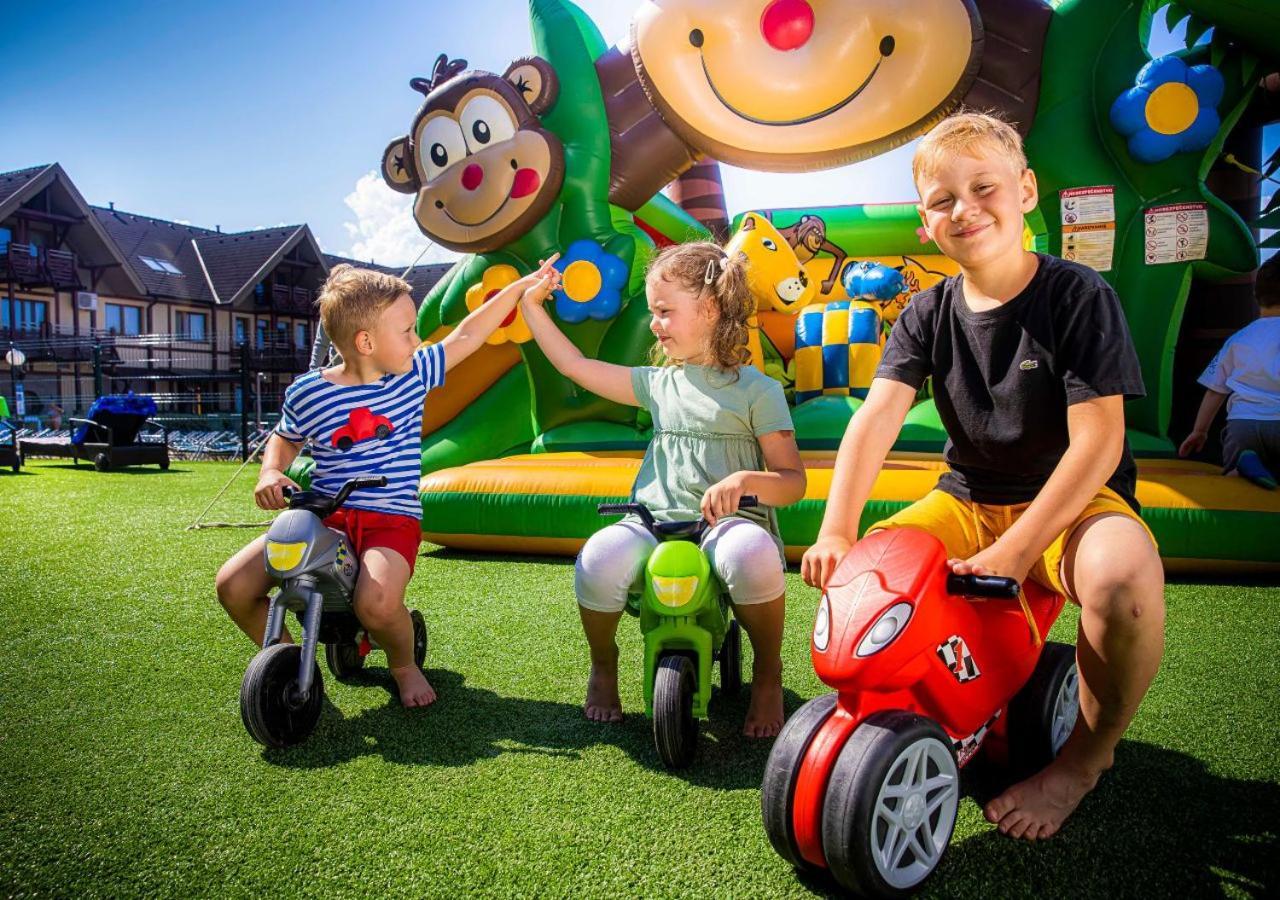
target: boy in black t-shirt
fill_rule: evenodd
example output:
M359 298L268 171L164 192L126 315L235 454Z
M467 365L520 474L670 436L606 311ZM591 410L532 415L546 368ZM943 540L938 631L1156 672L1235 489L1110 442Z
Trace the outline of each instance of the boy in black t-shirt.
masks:
M851 546L866 499L922 382L931 374L938 411L948 433L947 471L933 492L868 531L910 525L930 531L945 543L953 571L1035 579L1081 606L1077 650L1081 715L1054 763L987 803L983 813L1007 835L1033 840L1052 836L1113 761L1113 752L1158 669L1163 650L1163 570L1152 535L1137 514L1136 471L1125 437L1123 401L1144 394L1137 359L1117 297L1102 278L1084 266L1027 251L1023 246L1023 216L1038 203L1037 185L1015 130L991 116L965 113L940 122L920 143L913 162L921 218L929 235L962 272L913 298L894 327L867 398L850 422L839 450L822 527L801 565L808 584L822 588Z

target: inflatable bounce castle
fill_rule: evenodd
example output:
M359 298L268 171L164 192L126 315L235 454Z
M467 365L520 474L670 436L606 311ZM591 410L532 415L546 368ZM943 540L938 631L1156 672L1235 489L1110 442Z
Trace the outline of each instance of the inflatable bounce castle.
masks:
M534 55L485 72L441 54L429 75L411 80L421 106L385 152L381 172L392 189L414 196L414 218L428 239L465 254L420 305L419 335L435 342L467 313L553 252L562 252L563 289L555 296L554 315L569 338L588 355L625 365L645 364L652 342L643 292L644 268L657 247L712 235L747 255L759 310L750 338L753 362L785 387L809 475L807 497L778 514L793 559L816 537L836 448L870 381L887 334L912 294L957 271L922 234L914 203L858 206L851 195L823 208L755 210L728 219L714 160L802 179L805 172L859 161L905 143L960 106L997 111L1019 128L1039 180L1041 204L1026 220L1026 246L1091 265L1118 290L1141 360L1148 395L1127 405L1130 444L1140 459L1139 499L1169 568L1200 571L1280 569L1280 497L1202 463L1178 460L1171 434L1175 350L1192 286L1239 280L1258 266L1259 250L1251 225L1206 186L1206 174L1280 55L1280 5L1188 0L917 0L908 16L897 2L654 0L640 4L623 45L607 46L589 18L568 0L530 0ZM626 498L649 435L646 412L605 401L576 387L548 365L517 312L479 353L450 375L450 390L433 396L425 409L421 491L426 538L449 547L571 554L602 524L595 505ZM944 434L927 387L921 393L864 513L863 526L926 494L941 472ZM1155 15L1190 19L1186 48L1153 60L1145 51Z

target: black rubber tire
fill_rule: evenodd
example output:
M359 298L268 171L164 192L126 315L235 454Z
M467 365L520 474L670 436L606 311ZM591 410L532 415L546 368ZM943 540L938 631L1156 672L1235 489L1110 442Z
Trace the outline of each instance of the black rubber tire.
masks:
M776 738L766 763L761 794L762 815L765 829L773 848L794 867L804 870L815 868L802 857L795 840L793 815L795 786L801 766L813 739L835 709L837 694L828 693L806 702L788 719Z
M159 462L159 468L163 471L167 471L170 467L170 461L167 457Z
M364 665L364 657L360 656L359 645L354 641L350 640L331 641L324 645L324 651L326 666L338 681L343 682L351 681L362 672Z
M414 663L420 670L424 667L428 645L428 630L423 615L416 609L410 612L413 628L414 648Z
M683 769L691 763L696 753L698 738L698 723L692 712L692 698L697 682L693 663L687 656L670 653L659 658L655 676L653 710L653 729L655 744L663 764L670 769Z
M890 766L910 744L929 737L941 743L955 761L951 740L934 720L905 711L896 710L872 714L856 728L840 752L832 769L824 802L822 821L823 850L830 872L843 887L859 896L897 898L909 896L917 892L941 861L945 848L932 869L907 888L892 886L879 872L872 857L874 807L882 784L890 774ZM957 815L953 813L947 835L949 843ZM956 766L956 789L958 794L959 780Z
M1067 680L1074 677L1076 662L1074 646L1055 642L1046 642L1031 676L1010 703L1008 711L1009 769L1014 778L1023 778L1040 771L1058 755L1052 744L1055 703ZM1078 693L1074 700L1078 711Z
M105 472L109 470L110 466L109 459L105 453L98 453L94 459L94 468L100 472Z
M319 667L315 666L311 691L307 699L298 708L292 708L286 699L286 692L296 683L301 650L297 644L276 644L260 650L250 662L241 685L240 702L243 723L254 740L267 747L282 748L303 742L314 730L323 705L324 687Z
M722 695L727 698L735 698L741 691L743 682L742 675L742 644L741 627L737 619L732 619L729 625L720 651L719 662L720 687Z

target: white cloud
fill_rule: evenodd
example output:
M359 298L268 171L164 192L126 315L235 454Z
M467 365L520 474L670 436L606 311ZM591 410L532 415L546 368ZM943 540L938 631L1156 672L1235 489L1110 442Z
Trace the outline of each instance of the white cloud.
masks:
M344 222L343 226L352 240L351 248L339 254L360 260L371 260L379 264L408 266L428 247L418 263L453 262L460 258L460 254L429 242L419 229L412 216L412 196L399 194L387 187L379 174L372 170L359 178L352 193L346 196L344 201L356 216L357 222Z

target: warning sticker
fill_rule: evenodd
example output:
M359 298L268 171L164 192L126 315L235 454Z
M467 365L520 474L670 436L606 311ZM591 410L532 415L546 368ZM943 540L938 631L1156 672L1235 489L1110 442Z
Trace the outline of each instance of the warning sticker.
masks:
M1114 188L1110 185L1060 190L1060 214L1062 226L1062 254L1065 259L1082 263L1098 271L1110 271L1113 261L1115 226Z
M1144 212L1144 258L1147 265L1156 265L1202 259L1206 257L1209 232L1207 203L1186 203L1151 207Z

